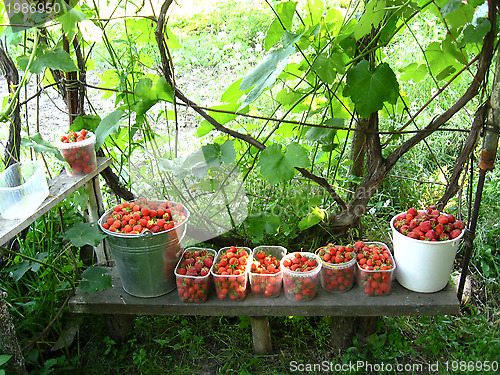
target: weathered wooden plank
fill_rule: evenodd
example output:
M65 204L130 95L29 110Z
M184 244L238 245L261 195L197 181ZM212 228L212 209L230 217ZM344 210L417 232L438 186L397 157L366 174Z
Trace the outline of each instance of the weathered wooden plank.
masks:
M440 292L428 294L417 293L406 290L395 281L389 296L377 297L368 297L356 284L350 292L338 294L331 294L320 288L317 295L313 300L300 303L286 299L282 292L281 296L273 299L254 297L249 293L245 300L238 302L222 301L217 298L213 290L205 303L184 303L179 300L176 290L162 297L150 298L140 298L129 295L123 290L115 266L107 273L111 275L113 288L94 294L77 293L70 302L70 311L77 313L149 315L199 315L220 316L224 315L275 316L380 316L457 314L459 310L458 300L450 285Z
M111 164L111 159L101 157L97 159L97 168L92 172L83 176L69 176L64 172L53 179L49 181L49 195L33 215L26 219L22 220L7 220L0 217L0 244L4 244L30 225L37 219L42 216L78 189L95 177L107 167Z
M271 335L270 331L269 320L267 316L251 316L250 319L252 330L252 335L254 350L256 354L266 354L272 352L272 346Z

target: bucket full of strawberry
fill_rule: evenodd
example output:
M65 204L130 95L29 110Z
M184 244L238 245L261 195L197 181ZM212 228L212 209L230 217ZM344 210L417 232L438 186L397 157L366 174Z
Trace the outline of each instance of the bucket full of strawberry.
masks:
M274 298L280 295L282 283L282 275L283 275L280 264L281 259L286 255L287 251L284 247L278 246L260 246L253 249L253 259L250 270L249 277L252 294L259 297L270 297Z
M221 248L218 253L213 267L211 271L213 278L217 295L220 300L225 300L240 301L246 298L246 293L249 269L251 264L251 249L244 247L230 246Z
M296 301L305 301L312 300L316 295L319 282L319 276L322 266L322 262L318 255L308 252L294 252L296 253L287 254L281 261L281 267L283 271L283 282L286 299Z
M357 252L357 269L356 274L357 282L361 289L369 296L384 296L388 295L391 289L393 276L396 264L392 255L386 244L378 242L367 242L359 241L354 244Z
M322 261L321 280L322 287L329 292L338 293L349 291L353 285L355 272L356 254L356 250L353 245L341 246L336 246L331 243L319 249L315 253L320 256Z
M175 270L177 289L180 301L200 303L206 301L209 293L212 277L210 272L212 268L214 259L216 255L216 250L192 247L184 251Z
M168 293L176 288L176 280L174 271L182 252L181 243L186 231L186 226L190 213L183 205L175 202L163 200L149 200L144 197L135 201L122 203L110 209L103 214L98 221L99 228L107 235L106 241L109 246L125 291L130 294L137 297L155 297Z
M97 165L95 149L96 137L94 134L84 129L83 129L78 132L72 131L64 135L58 140L56 140L56 146L68 164L67 173L69 175L83 175L89 173L95 169Z
M458 248L465 231L466 224L452 215L437 210L433 205L423 210L410 209L393 217L390 224L392 230L394 250L394 257L398 267L395 273L398 281L403 287L416 292L430 293L439 291L447 285Z

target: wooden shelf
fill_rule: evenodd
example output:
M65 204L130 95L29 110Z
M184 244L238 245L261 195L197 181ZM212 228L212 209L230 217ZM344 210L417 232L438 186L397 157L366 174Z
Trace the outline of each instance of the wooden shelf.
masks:
M111 158L98 157L97 160L97 168L90 173L82 176L69 176L64 172L60 174L49 182L49 195L37 210L29 217L23 220L7 220L0 217L0 244L4 244L13 238L19 233L26 228L36 220L60 203L79 188L83 186L95 177L111 164Z

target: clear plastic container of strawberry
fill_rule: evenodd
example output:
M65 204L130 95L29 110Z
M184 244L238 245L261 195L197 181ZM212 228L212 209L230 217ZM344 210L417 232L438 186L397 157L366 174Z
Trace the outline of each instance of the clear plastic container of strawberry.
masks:
M280 262L287 252L286 248L279 246L260 246L253 249L252 262L249 273L249 277L252 294L259 297L266 297L275 298L279 296L281 292L282 280L283 273L282 272Z
M183 302L202 303L206 301L208 297L212 278L211 271L216 254L216 250L195 247L191 247L184 251L175 269L176 283L179 297Z
M290 300L297 301L305 301L312 300L316 295L319 282L319 277L322 266L321 259L316 254L308 252L294 252L296 253L287 254L281 261L281 268L283 272L283 282L285 297Z
M356 258L356 250L353 245L341 246L336 246L332 244L328 244L327 246L317 249L316 254L322 259L321 280L322 287L326 290L333 293L340 293L348 291L352 288L355 276Z
M246 296L248 276L252 260L252 250L246 247L240 247L232 246L221 248L218 253L214 265L211 271L215 286L217 297L222 300L242 301Z
M391 289L394 272L396 264L392 255L387 245L379 242L365 242L360 241L355 244L357 251L357 267L356 276L357 282L363 291L370 296L385 296L389 294Z
M69 164L69 168L67 170L68 175L80 175L89 173L95 169L97 165L97 162L95 150L96 136L92 133L84 129L83 129L78 132L71 131L67 134L62 136L59 140L56 140L56 145L64 159Z

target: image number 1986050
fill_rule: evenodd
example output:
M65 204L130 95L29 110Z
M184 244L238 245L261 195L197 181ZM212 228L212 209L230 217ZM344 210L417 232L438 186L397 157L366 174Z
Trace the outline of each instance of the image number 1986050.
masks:
M50 20L55 18L67 12L75 5L77 1L71 0L68 3L62 0L4 0L4 6L6 11L13 26L27 26L25 27L39 26Z

